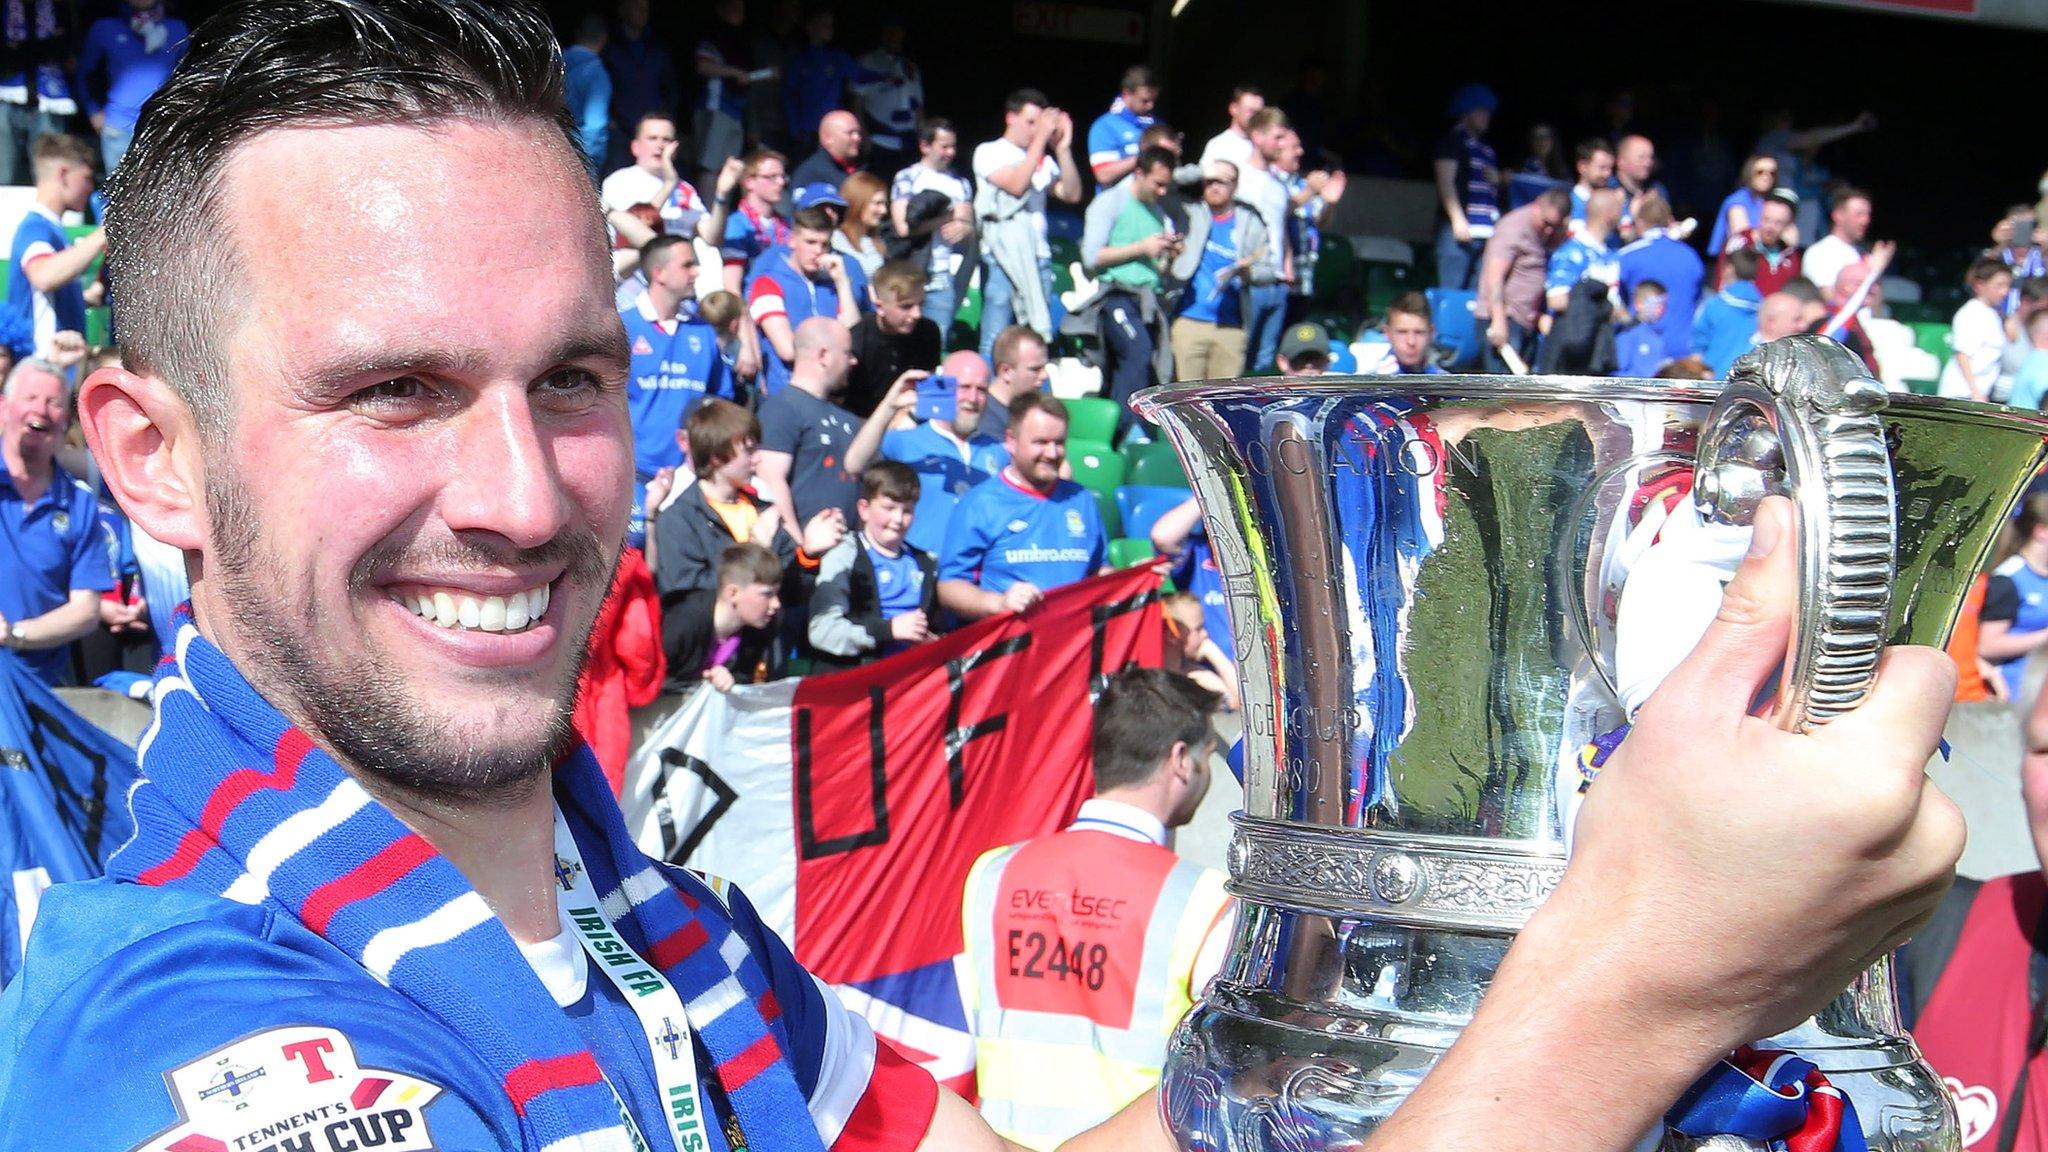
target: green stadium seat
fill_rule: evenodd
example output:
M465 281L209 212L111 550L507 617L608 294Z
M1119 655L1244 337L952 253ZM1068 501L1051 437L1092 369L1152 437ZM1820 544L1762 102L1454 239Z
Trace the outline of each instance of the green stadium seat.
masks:
M1114 538L1109 541L1108 556L1111 564L1118 568L1126 568L1138 565L1156 556L1156 552L1150 540L1138 538Z
M1084 396L1064 401L1070 420L1068 432L1070 441L1083 441L1113 443L1120 415L1120 408L1114 400L1097 396Z
M1189 489L1190 485L1169 442L1162 440L1127 445L1125 449L1126 471L1125 482L1134 485L1174 487Z
M1122 531L1121 517L1118 503L1113 492L1093 491L1100 515L1105 535L1113 540L1121 535Z
M1127 464L1106 442L1074 439L1070 438L1067 445L1067 455L1073 478L1076 482L1100 494L1108 494L1113 505L1115 491L1124 481Z
M110 321L110 309L105 306L87 308L85 337L88 347L105 347L110 341L111 328Z
M1933 355L1945 364L1953 353L1951 328L1947 322L1918 321L1908 325L1914 333L1916 346Z

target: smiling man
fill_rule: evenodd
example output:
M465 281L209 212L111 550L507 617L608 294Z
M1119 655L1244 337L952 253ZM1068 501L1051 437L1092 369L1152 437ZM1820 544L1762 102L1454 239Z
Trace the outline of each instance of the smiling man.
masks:
M738 891L657 865L634 848L600 768L569 725L578 666L626 530L633 463L624 389L628 363L597 207L563 114L561 59L544 17L496 0L245 0L196 30L188 57L143 114L113 188L108 234L125 364L89 378L80 407L107 483L137 526L184 553L193 601L161 676L132 805L137 830L100 881L58 887L44 898L22 969L0 1000L0 1149L654 1150L1001 1149L975 1112L889 1049L791 958ZM1952 664L1934 650L1895 651L1864 709L1803 737L1742 715L1757 685L1780 663L1797 587L1782 508L1730 587L1723 617L1603 772L1578 824L1579 860L1514 948L1478 1021L1371 1146L1624 1149L1726 1047L1805 1016L1926 916L1961 848L1960 819L1921 776L1953 689ZM1031 393L1016 403L1017 484L1053 492L1065 423ZM1148 1096L1067 1148L1165 1149L1156 1103Z
M6 466L0 476L0 646L15 652L49 685L68 683L70 642L95 630L101 593L114 587L106 537L100 528L92 490L65 471L53 456L70 424L69 391L61 369L46 361L30 359L12 366L0 395L0 458Z

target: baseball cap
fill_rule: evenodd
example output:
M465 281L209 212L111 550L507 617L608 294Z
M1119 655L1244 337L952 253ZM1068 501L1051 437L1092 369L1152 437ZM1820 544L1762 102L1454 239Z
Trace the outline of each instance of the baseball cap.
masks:
M1473 83L1462 86L1454 92L1449 102L1448 114L1453 119L1458 119L1471 112L1482 109L1490 113L1498 111L1498 96L1484 84Z
M1311 353L1327 358L1331 356L1330 340L1326 330L1320 325L1310 321L1289 327L1281 339L1278 349L1278 355L1293 361L1306 354Z
M847 207L847 203L834 185L823 182L806 185L796 190L792 196L793 206L798 210L816 206L833 206L843 209Z

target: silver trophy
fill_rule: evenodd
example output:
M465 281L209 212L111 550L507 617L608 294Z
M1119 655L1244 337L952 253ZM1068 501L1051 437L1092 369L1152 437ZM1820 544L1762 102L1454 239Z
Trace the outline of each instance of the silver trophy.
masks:
M1581 749L1618 727L1695 642L1747 542L1747 520L1764 494L1788 494L1797 506L1802 627L1780 680L1791 724L1818 725L1858 704L1885 643L1944 644L1973 576L2043 451L2048 419L1985 406L1888 395L1838 343L1795 335L1748 354L1718 391L1638 379L1425 376L1238 381L1167 386L1139 395L1137 409L1168 430L1192 479L1229 601L1245 698L1245 809L1238 817L1228 865L1242 911L1228 964L1169 1043L1161 1105L1184 1148L1298 1151L1357 1142L1402 1102L1472 1017L1514 935L1560 879L1579 796ZM1852 1099L1871 1150L1957 1150L1958 1122L1940 1083L1901 1025L1889 965L1878 965L1805 1026L1770 1041L1810 1060ZM1732 1136L1698 1142L1668 1131L1663 1147L1750 1147Z

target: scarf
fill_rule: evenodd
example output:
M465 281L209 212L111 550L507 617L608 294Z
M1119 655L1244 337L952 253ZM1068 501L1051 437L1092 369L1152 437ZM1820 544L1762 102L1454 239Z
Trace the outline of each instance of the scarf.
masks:
M109 875L141 884L198 891L270 909L316 933L460 1039L494 1074L517 1115L524 1148L626 1152L634 1146L617 1099L574 1025L555 1003L502 924L453 864L405 825L256 691L179 609L174 653L159 668L154 722L137 746L143 780L130 795L137 833L109 862ZM608 918L621 936L669 978L684 1003L736 1122L754 1148L821 1149L818 1133L768 1020L780 1014L767 978L710 890L665 871L635 848L597 761L581 744L555 771L555 794ZM707 1124L715 1148L724 1135Z

